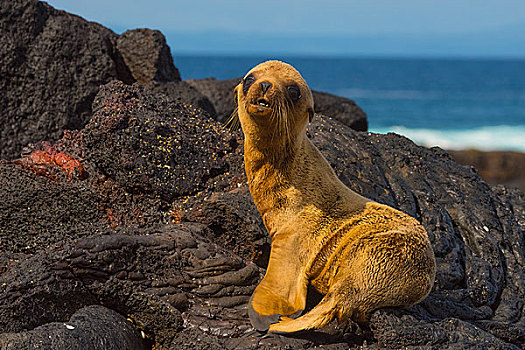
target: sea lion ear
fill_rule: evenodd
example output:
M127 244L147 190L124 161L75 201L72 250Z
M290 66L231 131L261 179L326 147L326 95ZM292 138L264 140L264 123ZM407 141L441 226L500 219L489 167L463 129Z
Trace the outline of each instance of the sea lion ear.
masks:
M308 109L309 118L309 122L311 123L314 116L314 110L311 108Z

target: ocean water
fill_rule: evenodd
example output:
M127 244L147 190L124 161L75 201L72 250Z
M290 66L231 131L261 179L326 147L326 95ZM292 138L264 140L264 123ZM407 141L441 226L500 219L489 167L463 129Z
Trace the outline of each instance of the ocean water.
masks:
M225 79L243 76L251 67L265 60L273 58L284 60L297 68L313 90L320 90L353 99L367 113L370 131L379 133L394 132L407 136L417 143L426 146L439 146L446 149L475 148L485 150L510 150L525 151L525 60L430 59L343 58L246 57L178 56L174 54L175 63L184 79L214 77L218 79Z

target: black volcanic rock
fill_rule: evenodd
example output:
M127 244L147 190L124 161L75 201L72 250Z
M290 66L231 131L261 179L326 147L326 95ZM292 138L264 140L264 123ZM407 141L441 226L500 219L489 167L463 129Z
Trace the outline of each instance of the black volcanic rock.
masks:
M170 95L172 99L202 108L214 115L215 111L206 97L180 80L179 72L174 66L170 50L162 33L148 29L129 30L119 36L109 29L66 12L56 10L46 3L35 0L0 1L0 101L0 159L14 159L18 157L23 147L42 140L54 141L60 138L65 130L83 128L91 116L91 106L100 86L116 79L128 84L138 81L142 84L150 86L154 91Z
M136 229L116 235L97 235L68 243L61 243L33 257L21 262L11 262L7 271L0 276L0 334L0 345L3 339L28 338L27 342L34 342L40 335L36 332L29 334L23 330L58 320L66 320L79 308L85 305L99 304L125 315L153 341L163 348L181 349L180 343L188 341L183 332L183 311L186 328L198 331L204 327L222 334L240 335L250 330L247 319L245 305L260 275L260 271L257 267L222 249L213 243L206 242L198 233L203 229L198 225L168 225L150 229L146 231ZM100 325L101 321L94 317L90 322ZM207 315L216 314L215 320L208 320ZM189 340L200 347L198 340L194 338Z
M129 30L120 35L117 40L117 49L122 56L133 77L137 82L146 87L155 93L161 93L167 96L174 101L186 105L199 108L209 113L210 115L215 116L216 112L213 105L208 98L188 83L181 81L179 70L174 65L170 49L163 34L160 31L142 28L140 29Z
M203 94L201 92L185 81L172 81L170 82L154 82L148 86L148 89L157 94L159 93L165 95L174 101L192 108L199 108L209 113L214 119L217 113L211 101Z
M61 137L64 129L77 129L83 127L91 115L91 103L98 90L99 85L117 77L129 83L132 79L121 57L115 49L116 34L100 25L62 11L57 11L45 3L34 0L15 0L0 2L0 39L2 43L0 51L0 159L15 158L27 143L43 140L56 140Z
M173 63L173 59L168 45L164 36L160 31L143 28L140 29L128 30L119 36L117 40L117 47L131 73L136 81L145 86L150 84L154 81L161 82L180 81L180 75Z
M65 239L76 238L86 235L91 235L106 228L104 214L100 207L101 197L91 188L86 187L82 182L55 179L45 176L37 175L32 171L13 164L0 164L0 209L0 265L11 253L33 253L45 247Z
M35 145L26 158L9 162L0 162L0 194L4 200L0 204L0 268L3 263L19 254L31 254L61 240L71 239L103 232L126 225L147 225L178 220L183 216L181 209L172 209L172 202L176 199L184 201L187 195L201 192L219 181L223 187L230 186L230 182L216 177L241 165L230 166L227 155L238 148L238 141L218 124L213 124L206 113L193 107L185 107L162 95L155 97L137 85L132 87L119 82L114 82L103 88L94 104L95 115L82 132L69 132L53 146ZM53 158L53 153L66 152L79 159L86 169L86 175L82 179L68 176L61 167L53 162L35 162L35 156Z
M322 114L333 118L339 121L357 131L367 131L368 126L366 113L352 100L342 97L322 92L312 91L316 113ZM223 123L227 123L234 111L235 105L233 89L241 80L241 78L237 78L225 80L217 80L213 78L205 79L188 79L187 82L198 90L210 100L216 111L216 115L215 119Z
M234 111L235 105L233 89L240 82L241 78L236 78L225 80L217 80L214 78L208 78L206 79L190 79L184 80L189 84L206 96L214 106L216 113L216 120L222 123L227 123Z
M199 222L206 225L209 229L207 233L208 238L246 259L250 259L260 266L265 267L268 262L270 247L270 240L263 224L262 219L253 203L251 195L246 185L246 180L241 173L236 176L228 179L232 185L226 192L215 191L211 195L189 198L183 206L184 210L181 217L183 221Z
M316 91L312 91L314 100L315 112L321 114L331 117L337 120L355 130L360 131L368 131L367 115L355 102L347 98L323 92Z
M143 192L153 192L171 203L174 198L195 193L205 188L208 180L228 170L228 164L221 158L237 146L237 141L227 134L219 132L220 126L213 123L206 113L199 109L177 103L161 95L155 96L147 93L137 85L131 86L116 81L102 87L93 104L93 115L89 123L82 132L85 145L85 158L123 187L132 190L139 190Z
M56 322L43 325L31 330L19 333L7 333L0 336L0 348L7 350L54 349L71 349L114 350L126 349L131 350L145 350L149 348L139 332L130 321L113 311L98 305L92 305L79 310L67 322Z
M178 221L193 221L206 224L209 228L205 235L245 258L255 253L259 260L264 258L268 240L260 217L247 190L242 157L242 136L238 133L231 134L220 124L211 119L207 113L197 108L179 103L163 95L153 95L149 89L144 89L137 85L127 86L119 82L113 82L102 87L95 100L93 118L82 132L85 160L105 177L105 182L116 185L110 191L103 189L108 202L107 209L120 214L122 223L148 223Z
M79 206L91 207L100 197L106 214L119 212L124 219L106 223L107 232L84 226L88 221L99 222L96 210L92 219L72 211L66 228L83 234L62 235L65 229L53 232L52 217L41 216L47 223L31 234L9 236L10 242L1 248L24 245L28 237L49 237L46 244L32 246L35 253L22 251L12 259L3 259L0 266L0 333L28 335L27 331L48 323L67 320L78 310L87 305L101 305L132 319L158 349L196 348L226 349L323 347L329 349L368 348L469 349L519 349L525 346L524 298L525 294L525 197L521 191L488 186L471 168L458 165L443 149L419 147L406 138L394 134L380 135L358 132L335 120L318 115L308 129L308 135L332 165L341 180L358 193L406 212L422 222L429 234L437 258L437 274L434 289L422 303L406 309L383 309L374 313L367 330L349 322L337 326L335 321L323 330L288 337L257 334L250 326L246 310L246 302L264 271L268 244L262 223L248 191L243 167L242 138L238 133L230 133L200 110L187 107L161 95L154 95L137 85L129 86L116 82L103 87L94 103L94 115L78 139L72 136L57 143L54 148L81 157L89 177L58 176L51 180L63 189L66 197L77 196ZM32 198L24 199L21 185L9 195L38 205L27 214L18 206L29 226L53 193L33 191ZM48 180L50 175L37 173L29 162L5 164L11 173ZM79 187L97 193L95 197L78 195Z

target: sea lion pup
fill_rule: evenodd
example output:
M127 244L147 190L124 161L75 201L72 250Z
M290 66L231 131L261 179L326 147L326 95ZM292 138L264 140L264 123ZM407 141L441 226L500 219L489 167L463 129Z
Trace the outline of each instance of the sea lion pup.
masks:
M253 68L234 90L238 107L238 114L245 137L244 150L245 168L252 196L271 238L271 252L266 274L255 290L249 302L249 315L251 323L257 330L283 333L322 328L335 317L343 321L350 318L358 322L367 322L372 311L382 307L407 306L420 302L431 290L435 274L435 259L426 231L417 220L395 209L372 201L350 190L339 180L326 160L306 136L306 126L314 114L312 93L299 72L289 65L278 61L268 61ZM304 315L295 319L305 309L307 288L309 283L324 296L318 305Z

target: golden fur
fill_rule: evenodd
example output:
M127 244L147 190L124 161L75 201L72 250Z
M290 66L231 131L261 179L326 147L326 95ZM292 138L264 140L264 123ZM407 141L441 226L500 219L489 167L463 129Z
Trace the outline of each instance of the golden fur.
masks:
M415 219L395 209L372 201L350 190L337 177L328 163L306 136L306 127L313 114L313 98L310 90L300 74L290 65L277 61L268 61L253 68L235 89L239 117L245 137L245 167L251 193L271 238L271 254L266 274L255 290L250 300L249 309L250 320L256 329L284 333L321 328L336 317L340 320L351 319L365 323L374 309L390 306L408 306L423 300L432 288L435 274L435 259L426 231ZM305 308L308 283L325 296L311 311L295 319L283 316L297 317ZM290 87L294 84L300 89L300 97L294 101ZM262 82L272 84L264 94Z

